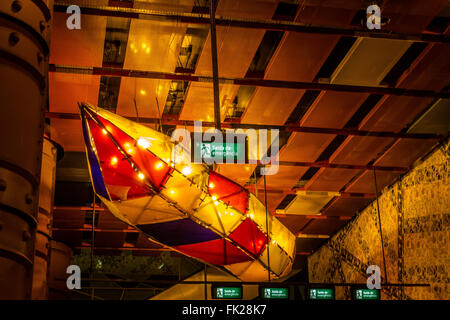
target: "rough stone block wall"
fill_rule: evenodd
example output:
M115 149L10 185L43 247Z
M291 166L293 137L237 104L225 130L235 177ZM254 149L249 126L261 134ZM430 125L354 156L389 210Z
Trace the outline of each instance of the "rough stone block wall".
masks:
M423 161L391 186L384 189L379 197L379 201L388 283L430 284L430 287L382 287L381 299L450 299L450 194L448 165L450 151L448 143L438 148ZM382 272L382 284L386 279L383 262L376 201L374 201L338 232L325 244L308 258L309 281L321 283L366 283L367 277L366 270L369 265L378 265ZM336 299L350 299L350 287L336 287Z

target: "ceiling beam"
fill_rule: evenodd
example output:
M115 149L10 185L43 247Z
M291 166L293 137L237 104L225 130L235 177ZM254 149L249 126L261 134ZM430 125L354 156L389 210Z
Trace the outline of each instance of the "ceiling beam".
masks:
M270 125L248 124L226 122L222 122L221 127L225 129L277 129L281 131L310 133L339 135L350 136L365 136L391 138L397 138L441 140L444 139L444 136L436 134L408 133L396 132L386 132L368 131L352 129L318 128L319 127L304 127L296 124L278 125ZM142 124L152 124L175 125L191 127L195 124L193 120L181 120L170 117L163 117L161 118L147 118L139 117L139 120L135 117L124 117L130 120L138 122ZM46 117L51 118L68 119L79 120L81 116L77 113L46 112ZM212 122L202 122L202 127L214 127L216 123Z
M327 83L274 80L255 78L236 78L220 77L218 83L248 86L294 89L323 91L351 92L398 96L406 96L440 98L450 98L450 91L445 91L419 90L414 89L368 86L347 85ZM49 72L95 75L152 79L194 82L204 82L213 83L213 77L188 74L165 72L135 70L109 67L92 67L49 64Z
M449 43L450 39L447 35L419 33L415 34L409 34L393 32L387 32L380 30L369 30L362 28L349 28L326 26L318 26L297 22L291 22L272 20L234 18L228 17L216 16L215 22L217 26L235 27L242 28L259 29L277 31L316 34L325 34L355 37L402 40L407 41L414 41L436 43ZM206 14L171 12L131 8L89 5L86 4L79 7L84 15L90 15L116 17L120 17L134 19L151 20L190 24L197 24L206 26L210 24L210 16ZM72 3L61 3L59 2L54 4L54 12L66 13L67 8Z

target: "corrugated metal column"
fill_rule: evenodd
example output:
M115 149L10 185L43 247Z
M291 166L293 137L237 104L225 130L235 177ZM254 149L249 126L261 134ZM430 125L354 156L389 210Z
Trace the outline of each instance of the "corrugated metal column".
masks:
M45 108L48 90L48 65L51 9L53 5L53 0L18 1L14 0L1 0L0 5L0 94L1 105L0 110L0 281L0 299L31 299L36 222L41 164Z
M38 224L36 233L35 252L33 274L33 280L32 299L48 299L48 270L49 260L50 242L52 235L53 207L54 203L55 182L56 176L56 164L58 156L62 156L61 151L59 155L57 150L62 151L62 148L58 146L55 142L45 137L43 145L40 188L39 195L39 205L37 217Z

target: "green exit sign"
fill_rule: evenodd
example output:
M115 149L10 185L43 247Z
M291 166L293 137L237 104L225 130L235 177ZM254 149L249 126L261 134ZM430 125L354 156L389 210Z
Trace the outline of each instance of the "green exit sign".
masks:
M262 290L262 295L264 299L289 299L289 288L281 287L278 288L274 287L263 287Z
M334 289L328 288L310 288L309 291L309 298L312 300L334 300Z
M242 299L242 287L221 286L211 288L213 289L213 298L216 299Z
M380 290L376 289L368 289L358 288L354 290L354 299L357 300L380 300Z

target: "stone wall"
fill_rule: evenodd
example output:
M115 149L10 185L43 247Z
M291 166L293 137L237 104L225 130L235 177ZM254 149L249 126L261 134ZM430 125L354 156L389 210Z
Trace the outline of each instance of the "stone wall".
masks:
M381 299L450 299L450 196L448 164L450 151L448 143L438 148L397 182L383 190L379 198L380 212L388 283L429 283L430 287L382 287ZM309 282L354 283L366 283L366 270L368 265L378 265L382 272L382 284L385 279L376 201L374 201L312 255L308 259ZM336 287L336 299L350 299L350 289L346 287Z

